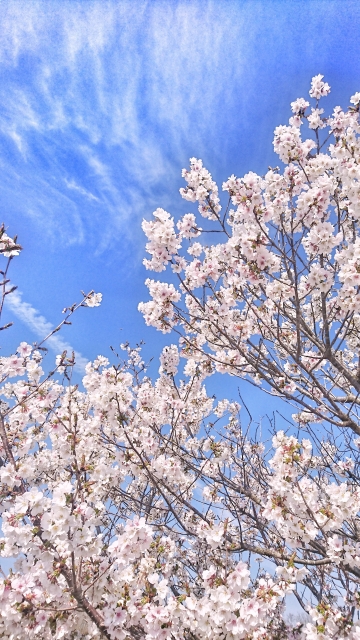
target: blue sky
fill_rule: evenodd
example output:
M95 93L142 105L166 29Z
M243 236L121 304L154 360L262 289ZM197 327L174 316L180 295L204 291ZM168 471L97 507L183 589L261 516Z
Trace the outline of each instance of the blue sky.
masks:
M271 148L274 127L289 120L289 102L308 93L311 76L321 72L333 88L327 105L348 104L349 97L360 88L360 2L349 0L217 0L100 2L4 0L0 3L0 213L11 235L17 233L25 251L13 264L11 276L21 293L7 310L7 320L14 320L16 326L2 335L2 353L8 353L22 338L31 342L41 337L46 329L61 319L61 308L79 299L79 289L102 291L104 298L100 309L80 311L61 339L74 346L85 360L109 353L109 345L117 346L120 342L146 340L145 355L157 357L165 338L145 325L136 305L148 295L143 283L147 275L142 264L145 242L140 221L160 205L176 216L192 208L180 198L181 170L192 156L200 157L219 184L232 173L240 176L251 170L262 173L276 160Z

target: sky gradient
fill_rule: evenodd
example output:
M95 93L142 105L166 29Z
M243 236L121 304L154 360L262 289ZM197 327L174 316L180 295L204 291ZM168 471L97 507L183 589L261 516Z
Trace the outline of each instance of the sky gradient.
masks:
M71 326L51 346L54 351L71 344L79 353L79 371L85 362L100 354L109 355L109 346L128 340L133 344L144 338L146 356L158 358L160 345L172 340L147 327L137 310L138 301L149 299L143 283L148 274L142 265L145 243L140 221L160 205L175 216L194 209L180 198L181 172L191 156L200 157L219 185L233 172L239 177L251 170L261 174L278 161L271 148L274 126L287 123L290 113L289 103L298 97L307 96L311 77L320 72L333 88L325 106L348 105L349 96L360 90L360 2L349 0L241 0L143 1L91 2L1 0L0 5L0 197L1 219L24 247L21 257L13 261L11 276L20 291L8 305L6 318L16 325L2 336L2 354L7 354L23 339L31 342L44 336L44 331L61 320L61 309L79 299L79 291L93 289L104 294L101 308L80 310Z

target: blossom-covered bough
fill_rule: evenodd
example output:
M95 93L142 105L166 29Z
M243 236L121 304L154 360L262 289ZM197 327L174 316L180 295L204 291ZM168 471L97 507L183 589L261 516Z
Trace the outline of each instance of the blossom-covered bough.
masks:
M152 301L139 305L147 322L163 331L178 330L183 336L183 355L208 373L216 370L247 378L296 403L301 411L296 418L301 424L316 420L340 427L348 427L360 435L358 415L360 384L359 334L360 286L360 241L359 232L360 204L358 119L360 95L356 93L351 99L353 106L346 113L336 107L331 118L324 118L318 106L320 98L330 91L320 76L313 79L310 94L317 102L307 117L308 102L300 98L291 104L293 115L288 126L276 127L273 147L286 167L282 173L278 167L269 170L263 178L251 172L240 179L233 176L222 186L229 194L228 206L223 215L219 202L218 188L200 161L192 158L190 168L182 172L188 186L180 190L182 197L191 202L199 201L199 213L215 224L203 229L193 213L187 214L177 223L178 233L172 219L163 209L155 211L155 222L144 222L144 229L150 241L147 247L153 258L145 264L150 269L161 272L170 262L181 283L180 288L148 280ZM300 132L304 121L316 135L302 142ZM209 230L220 232L223 238L218 242L207 245ZM181 253L180 248L189 238L191 247Z
M125 356L113 364L101 356L87 366L81 390L73 381L74 355L60 354L51 373L43 373L44 342L34 346L22 342L13 356L0 358L2 403L0 407L2 556L12 561L0 587L0 637L16 640L78 639L243 640L360 640L360 574L360 427L358 415L360 400L360 245L359 92L345 113L339 107L326 119L318 101L330 91L319 75L313 79L310 94L316 100L313 110L303 98L293 102L290 126L276 128L274 146L286 169L270 169L264 178L251 173L240 179L232 176L224 185L230 200L223 214L216 185L199 160L192 159L182 194L190 202L198 201L202 222L189 212L175 224L168 213L158 208L153 221L143 223L151 256L145 266L159 272L170 266L173 272L166 282L148 280L152 301L139 305L147 323L181 338L163 350L158 379L149 378L139 350L122 345ZM297 407L293 427L278 431L273 423L262 437L253 424L240 424L239 404L207 396L205 378L217 372L243 377ZM290 593L307 613L304 623L291 623L283 606ZM91 292L66 311L61 327L80 306L98 306L102 295ZM10 261L22 248L1 230L0 249ZM299 129L308 123L312 138L302 142ZM5 270L2 301L12 293Z

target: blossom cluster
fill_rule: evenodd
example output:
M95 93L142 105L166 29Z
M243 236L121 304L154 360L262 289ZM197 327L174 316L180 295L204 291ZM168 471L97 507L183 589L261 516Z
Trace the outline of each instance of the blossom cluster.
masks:
M310 101L300 98L293 101L289 124L276 127L274 137L274 149L284 166L271 168L262 176L251 172L240 178L233 175L221 186L228 195L228 203L222 216L217 185L200 160L190 158L190 169L182 172L188 185L179 192L188 201L198 203L200 214L209 218L214 226L203 228L193 212L191 222L193 237L176 231L176 224L171 217L171 243L166 244L166 236L158 231L157 238L148 230L158 228L158 223L145 222L143 227L151 242L152 261L143 262L149 270L161 261L161 270L171 265L178 282L146 280L152 300L138 305L147 323L166 333L173 331L181 334L181 355L190 359L203 376L218 372L247 378L264 389L299 405L299 414L295 419L301 424L323 421L341 427L348 424L358 434L358 400L344 407L347 398L357 398L360 391L358 375L360 314L360 154L359 93L352 95L348 111L337 106L328 117L318 102L330 93L329 86L319 74L312 79L310 97L316 102L310 111ZM308 131L308 137L302 136L302 128Z
M349 618L349 611L360 607L356 597L357 572L360 568L360 541L349 536L348 528L356 527L360 505L356 466L360 463L357 442L352 446L353 456L341 458L336 447L325 442L319 456L315 456L309 439L300 440L281 431L273 437L273 457L269 459L262 444L244 437L238 420L240 405L210 398L197 371L178 382L179 352L175 345L163 348L159 378L154 383L147 377L139 350L125 346L128 360L114 367L104 356L87 365L83 391L44 375L41 352L22 342L13 356L1 358L2 397L1 504L2 529L1 556L16 559L12 571L0 587L1 616L0 631L4 638L106 638L124 640L128 637L172 639L290 639L312 640L321 632L324 639L344 637L353 640L359 637L360 626ZM282 618L287 595L319 578L319 570L333 574L333 569L349 578L348 606L329 606L326 600L309 607L307 625L289 625ZM256 573L248 554L264 555L273 562L272 568ZM202 495L202 507L199 511L199 491Z
M201 426L214 410L219 415L229 411L233 421L238 408L224 401L216 408L197 376L177 387L174 378L179 358L176 347L165 348L161 357L161 375L154 384L145 376L139 379L138 373L143 366L139 352L130 351L126 366L114 367L103 356L87 365L83 392L44 376L40 352L21 342L15 356L1 358L3 438L0 454L4 462L0 470L2 531L1 556L16 559L13 570L0 587L1 616L0 627L2 638L62 638L81 631L80 637L125 639L137 629L148 638L182 638L191 633L198 638L222 638L225 628L229 638L261 637L294 584L288 577L264 575L253 581L248 566L231 550L236 534L235 526L218 519L209 496L207 514L198 515L193 503L198 489L194 474L195 464L203 478L201 484L216 476L219 461L230 465L232 448L200 436ZM165 446L168 441L178 442L178 446Z
M180 338L162 349L158 377L150 379L139 348L121 345L124 354L113 362L101 355L87 365L81 387L72 382L75 355L59 354L54 370L47 374L43 346L21 342L14 354L0 357L0 558L7 558L12 567L0 582L0 636L9 640L129 640L360 640L360 437L359 415L360 267L360 167L359 121L360 92L353 95L346 111L337 106L328 118L318 102L331 91L321 75L312 79L310 91L313 107L303 97L292 102L289 125L276 127L273 145L284 168L270 168L263 177L249 171L242 179L233 175L222 185L229 202L222 210L218 187L199 159L191 158L181 195L188 203L197 203L197 212L187 212L177 221L160 207L143 225L150 259L144 261L146 268L158 273L171 269L169 281L147 280L151 301L139 304L146 323ZM298 407L291 424L270 434L240 422L244 415L239 403L207 394L206 379L217 372L242 377ZM92 291L77 305L64 309L65 318L56 331L78 307L98 307L103 296ZM0 249L9 263L21 249L1 228ZM306 617L297 622L289 620L286 609L289 598L296 598ZM309 138L302 139L301 128L308 128Z

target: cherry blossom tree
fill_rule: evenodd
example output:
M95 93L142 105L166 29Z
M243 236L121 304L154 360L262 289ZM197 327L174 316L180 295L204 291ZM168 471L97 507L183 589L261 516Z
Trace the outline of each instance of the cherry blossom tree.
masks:
M187 186L180 190L182 197L191 202L199 202L199 213L205 220L203 225L193 213L186 214L176 225L168 213L159 208L154 214L155 221L143 223L143 228L149 240L147 248L152 257L144 262L149 270L164 271L169 264L178 277L179 286L147 280L152 301L139 306L147 323L165 332L172 330L182 334L182 356L188 357L189 367L198 367L209 375L215 371L243 377L296 404L301 412L295 418L301 425L316 420L341 428L348 427L360 435L358 416L360 384L359 318L360 250L359 226L360 204L358 119L360 94L353 95L348 112L335 107L332 117L325 118L318 102L331 91L320 75L312 80L310 95L316 104L306 116L310 102L300 99L293 102L290 125L275 128L274 148L285 168L271 168L263 178L251 172L242 178L230 177L222 186L230 195L224 214L221 209L217 186L200 160L190 159L190 170L182 170ZM299 131L305 122L314 135L303 142ZM220 234L219 242L207 242L210 234Z
M112 363L102 355L87 365L81 388L73 381L74 354L62 353L49 373L44 372L46 340L31 346L22 341L15 354L0 359L1 392L0 419L1 558L11 558L11 567L0 584L0 636L12 640L82 639L239 640L360 640L360 530L359 319L360 244L357 219L360 215L358 118L360 93L355 94L347 111L336 108L328 119L318 103L330 90L321 75L313 78L310 93L314 107L301 98L292 103L290 126L276 128L274 146L285 169L270 169L264 178L251 173L240 179L233 176L222 186L230 197L223 214L216 184L201 162L192 158L181 194L189 202L198 202L201 219L188 212L177 223L161 208L143 226L149 241L147 267L157 272L172 269L166 282L147 280L152 300L139 306L148 324L173 335L177 342L162 349L158 379L150 379L139 348L123 347ZM280 431L272 421L262 432L235 401L209 398L204 381L216 372L241 377L296 407L292 425L285 424ZM8 261L3 276L1 309L12 289L7 271L22 248L1 229L0 250ZM102 295L91 292L65 310L64 319L52 333L59 330L79 308L99 306ZM285 603L290 594L308 614L304 622L293 624L286 618ZM301 125L309 126L312 139L301 141Z

